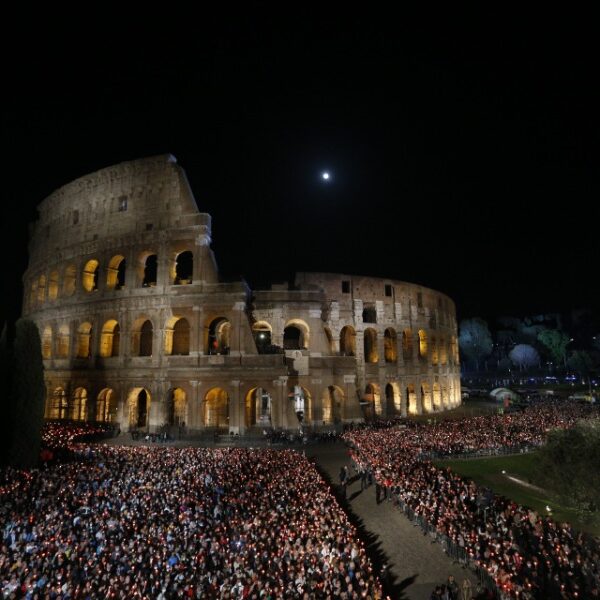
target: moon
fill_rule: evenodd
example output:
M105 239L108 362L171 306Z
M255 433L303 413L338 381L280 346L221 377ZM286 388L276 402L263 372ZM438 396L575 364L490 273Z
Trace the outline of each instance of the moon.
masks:
M328 181L330 178L330 173L326 171L324 171L323 173L322 171L321 177L323 180Z

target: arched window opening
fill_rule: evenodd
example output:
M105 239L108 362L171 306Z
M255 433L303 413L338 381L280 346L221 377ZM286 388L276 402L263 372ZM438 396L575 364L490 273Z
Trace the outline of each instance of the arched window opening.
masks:
M408 384L406 391L406 395L408 403L408 413L412 415L418 414L417 399L414 384Z
M218 354L225 355L230 353L231 322L224 317L218 317L211 321L208 328L207 353L210 354Z
M455 365L459 365L459 355L457 341L456 336L451 336L450 345L450 358L451 364Z
M377 338L377 334L375 330L371 328L369 328L364 331L364 347L365 363L377 363L378 361Z
M77 358L87 358L91 357L91 348L92 326L90 323L86 322L80 325L78 329L77 348L77 352L76 354Z
M288 392L288 399L291 403L294 412L300 424L304 423L309 424L313 422L313 414L312 395L308 389L298 385L294 385Z
M185 426L187 417L187 399L185 391L181 388L177 387L170 391L167 404L167 423L172 426Z
M52 329L50 326L46 326L43 331L42 338L42 355L43 359L48 359L52 358L52 341L53 336L52 333Z
M448 355L447 346L446 342L444 338L440 338L439 345L439 350L440 364L442 365L446 365L448 361Z
M76 273L77 271L75 265L70 265L66 267L64 276L63 285L63 292L66 297L71 296L75 293L76 285Z
M100 357L114 357L119 355L120 337L120 328L117 321L113 319L106 322L102 329L100 344Z
M435 336L431 336L430 344L431 350L431 361L433 365L438 365L439 361L439 356L437 340Z
M432 404L431 389L428 383L422 383L421 386L422 404L424 412L432 412L433 408Z
M82 284L85 291L90 292L96 291L98 289L99 275L99 263L96 259L92 259L87 262L84 268L82 278Z
M345 356L356 356L356 332L352 326L345 326L340 333L340 355Z
M308 349L309 345L309 328L307 323L300 319L290 319L285 325L283 339L283 343L284 349L295 350L304 349Z
M143 357L147 357L152 356L153 336L153 326L150 320L145 320L141 325L139 332L139 347L138 356ZM134 347L135 345L135 337L134 339Z
M174 263L173 284L178 285L183 285L192 283L193 271L193 253L190 251L184 251L177 255Z
M63 323L59 328L57 339L57 358L69 358L70 342L70 333L69 326Z
M222 430L228 430L229 424L229 398L227 392L220 388L213 388L206 393L204 404L204 421L205 427L210 427Z
M377 323L377 314L375 306L366 306L363 310L362 317L363 323Z
M433 403L434 409L438 411L442 409L442 401L441 388L439 383L434 383L433 388Z
M428 341L426 331L422 330L422 329L418 331L419 339L419 358L425 360L427 359L428 349Z
M284 334L283 341L284 349L293 350L298 350L302 348L302 331L297 327L293 325L289 325L284 330Z
M271 354L276 353L276 349L272 343L272 329L269 323L262 321L258 321L252 325L252 330L258 353L261 354Z
M52 301L56 300L58 296L59 284L59 275L58 271L52 271L49 277L48 288L48 300Z
M75 389L73 395L69 413L69 417L71 420L82 421L87 421L87 389L80 387Z
M395 363L397 360L397 339L396 332L393 328L389 328L385 330L384 337L384 346L385 362L390 363Z
M45 417L48 419L56 419L63 420L67 418L68 414L68 402L65 390L61 387L57 387L47 401Z
M189 322L184 318L180 318L174 317L177 319L171 326L167 326L166 332L165 354L170 355L189 355L190 341L190 329Z
M387 417L392 416L397 413L394 389L391 383L387 383L385 390L386 401L386 405Z
M107 281L106 283L107 289L112 289L119 290L123 288L125 284L126 264L126 259L121 255L116 255L110 260L107 271Z
M143 264L143 268L142 287L152 287L156 286L157 280L157 254L149 254L146 258Z
M46 285L46 279L45 275L41 275L39 278L38 282L37 299L38 303L41 304L45 301Z
M323 425L330 425L340 422L341 418L344 400L344 394L340 388L332 385L323 390L322 400L323 416Z
M144 388L135 388L130 391L128 398L129 420L129 430L148 427L148 416L150 411L151 397L149 391Z
M247 394L245 400L245 423L247 428L258 426L266 427L271 426L271 415L272 399L270 394L263 388L258 387L250 390Z
M409 329L405 329L402 334L402 339L403 357L404 361L411 361L413 357L413 332Z
M96 421L101 422L112 422L116 419L117 406L115 393L113 389L109 388L104 388L98 395L96 405Z
M371 404L364 404L365 410L365 416L367 419L371 416L376 415L378 416L382 414L382 410L380 390L379 385L375 384L368 384L365 389L365 395L363 396L363 400Z

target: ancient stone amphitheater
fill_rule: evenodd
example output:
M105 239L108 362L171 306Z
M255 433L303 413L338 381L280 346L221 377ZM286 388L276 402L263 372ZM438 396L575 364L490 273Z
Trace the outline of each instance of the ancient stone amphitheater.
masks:
M125 162L79 178L54 192L39 205L39 219L31 226L30 261L24 277L24 316L35 320L41 334L47 390L46 418L117 422L123 430L157 431L171 425L197 431L211 429L239 433L265 428L320 427L382 416L431 413L453 407L461 402L454 302L443 294L414 284L388 279L325 273L298 273L293 283L252 291L244 281L221 283L211 245L211 216L199 212L185 174L171 155Z

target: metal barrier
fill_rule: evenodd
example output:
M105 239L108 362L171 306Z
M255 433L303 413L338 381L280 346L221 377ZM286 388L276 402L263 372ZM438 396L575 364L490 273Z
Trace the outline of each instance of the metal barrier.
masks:
M489 448L473 451L457 453L421 452L416 459L435 460L466 460L478 458L511 455L526 454L537 450L541 445L534 445L530 444L523 446L510 446L498 448Z
M429 535L433 541L440 543L446 554L455 562L470 569L477 575L480 585L495 595L493 596L500 600L502 596L500 591L491 575L472 560L470 558L465 548L458 545L447 536L441 533L421 515L417 514L404 502L400 499L398 494L392 494L394 500L394 504L417 526L419 526L425 535Z

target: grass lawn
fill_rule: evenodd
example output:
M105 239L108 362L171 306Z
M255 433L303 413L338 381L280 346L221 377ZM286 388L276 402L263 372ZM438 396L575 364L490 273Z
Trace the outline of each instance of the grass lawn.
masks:
M455 460L435 461L438 466L449 467L454 471L473 480L478 484L491 488L495 493L509 498L542 514L547 514L545 508L548 504L552 509L552 517L559 522L566 521L571 523L577 528L595 535L600 535L600 519L590 522L581 521L578 514L573 508L560 504L552 492L533 489L508 479L508 474L536 486L536 476L538 472L538 466L536 460L536 452L531 454L462 460Z

